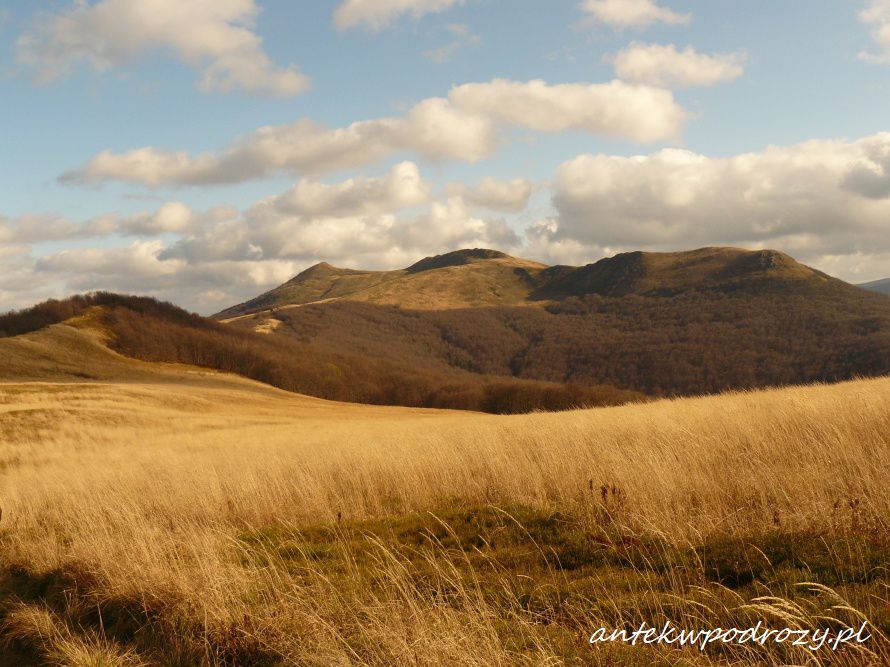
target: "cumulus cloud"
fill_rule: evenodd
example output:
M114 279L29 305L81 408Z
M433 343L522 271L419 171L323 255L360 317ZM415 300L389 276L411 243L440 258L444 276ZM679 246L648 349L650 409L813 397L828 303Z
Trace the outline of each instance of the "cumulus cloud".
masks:
M255 207L274 208L278 213L294 215L321 215L333 217L345 217L359 215L371 215L395 211L421 205L430 199L430 189L421 176L418 166L411 162L404 162L394 166L383 178L356 178L332 185L312 180L303 179L286 193L263 201Z
M680 14L658 4L653 0L585 0L580 4L580 9L587 14L591 20L621 29L626 28L644 28L656 23L663 23L669 25L685 24L691 22L691 14Z
M488 116L502 122L543 132L583 131L598 135L619 137L642 143L677 138L688 115L675 100L670 91L653 87L633 85L619 81L600 84L566 84L550 85L540 79L524 82L498 79L488 83L473 83L461 85L451 89L450 98L455 105L466 111Z
M687 87L710 86L736 79L744 73L746 54L739 52L710 55L699 53L691 46L680 52L674 44L666 45L634 43L609 59L613 62L616 74L620 79L631 82L662 87Z
M97 155L80 168L63 174L61 181L92 183L117 180L153 186L166 185L203 185L233 183L270 176L282 172L317 174L360 167L377 161L393 153L410 150L429 160L438 161L453 159L475 162L491 154L497 143L496 129L488 119L459 110L442 98L430 98L416 105L404 116L356 122L344 128L329 128L309 120L302 120L292 124L264 127L236 141L219 154L206 153L197 155L146 147L119 154L106 151Z
M103 235L108 235L113 233L128 236L139 236L150 237L166 234L181 234L199 229L205 225L236 217L239 213L235 208L222 206L213 208L204 212L198 212L181 202L168 202L154 212L138 214L119 219L115 216L108 216L91 220L94 230L97 223L104 221Z
M147 53L158 51L167 52L201 72L198 86L202 91L228 93L238 90L268 96L293 96L305 90L310 82L295 66L278 68L264 52L261 38L253 29L258 10L255 0L103 0L94 3L78 0L67 9L54 13L41 14L33 29L20 37L17 45L19 62L33 70L39 82L48 82L68 74L76 64L86 62L99 71L124 65Z
M186 260L191 263L226 260L235 261L276 259L308 262L312 260L342 261L366 267L380 267L382 259L398 249L398 255L418 255L468 245L499 245L516 242L516 236L503 220L490 220L473 216L461 197L451 197L443 202L434 202L422 213L401 217L392 212L379 211L371 214L348 214L341 210L308 215L296 213L276 205L277 201L263 202L248 209L241 218L206 227L200 233L188 235L173 245L161 255L162 259Z
M459 160L473 163L491 155L498 144L498 122L546 132L575 130L647 143L677 137L687 116L670 91L616 81L603 84L564 84L551 86L540 80L525 82L497 80L487 83L466 84L452 88L448 98L429 98L418 103L403 116L356 122L344 128L329 128L307 119L286 125L264 127L236 141L220 153L192 154L147 147L123 153L101 152L84 165L61 176L62 182L95 183L116 180L152 186L173 185L202 185L235 183L282 173L319 174L365 166L395 153L411 152L431 161Z
M168 202L153 212L143 212L128 216L121 216L113 213L95 217L81 223L57 215L27 215L12 219L0 216L0 243L29 244L79 240L112 236L136 236L151 237L169 233L183 233L195 230L205 225L236 216L238 211L229 207L216 207L204 212L197 212L181 202Z
M626 157L584 154L560 166L555 177L553 199L557 216L534 230L539 246L549 242L603 249L679 249L710 245L739 245L749 247L776 247L806 260L820 257L890 252L890 170L887 158L890 147L890 132L854 141L812 141L789 147L771 147L762 152L745 154L729 158L711 158L685 150L667 149L648 156Z
M336 27L341 30L363 26L372 30L377 31L390 25L404 15L409 15L417 19L428 13L439 13L458 5L463 4L464 0L346 0L335 10L333 22Z
M452 41L444 46L424 52L424 56L436 63L440 64L450 61L454 54L458 51L466 47L481 44L481 37L477 34L473 33L467 25L461 24L449 24L446 28L453 38Z
M464 200L472 205L499 211L514 213L521 211L525 208L534 187L528 179L518 178L508 181L500 181L487 176L477 186L468 186L461 184L451 184L448 189L450 193L462 196Z
M860 58L867 61L879 63L890 63L890 0L871 0L868 6L860 12L859 16L862 21L872 26L872 36L875 44L879 49L879 53L869 52L860 52Z
M36 262L31 253L30 247L26 245L12 245L5 243L0 243L0 312L31 306L35 303L55 295L57 287L49 276L40 275L35 272L35 266Z
M56 294L104 290L155 296L171 300L184 307L206 313L256 294L272 285L277 285L293 276L300 266L296 263L283 261L207 262L193 265L183 260L161 258L166 247L161 240L140 240L123 247L109 248L72 248L40 258L34 262L33 275L44 281L55 281L64 283L64 291Z

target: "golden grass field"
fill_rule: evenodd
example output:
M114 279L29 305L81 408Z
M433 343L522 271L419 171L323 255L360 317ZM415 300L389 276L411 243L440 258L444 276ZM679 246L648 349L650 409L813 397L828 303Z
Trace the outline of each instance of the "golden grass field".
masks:
M890 665L888 566L890 552L890 378L611 408L509 417L338 404L289 394L238 378L189 376L187 384L168 381L163 382L0 383L0 577L0 650L8 665L663 665ZM671 621L686 627L747 627L757 618L778 627L858 624L869 619L874 638L839 655L789 647L691 649L587 644L595 628Z

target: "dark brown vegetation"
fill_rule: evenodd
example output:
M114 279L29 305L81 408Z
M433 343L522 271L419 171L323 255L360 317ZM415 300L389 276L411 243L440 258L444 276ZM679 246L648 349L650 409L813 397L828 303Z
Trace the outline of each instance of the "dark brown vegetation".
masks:
M693 290L668 296L604 296L595 294L568 298L542 308L508 307L431 311L407 311L395 307L345 301L276 311L275 317L283 323L275 333L337 354L349 349L377 359L398 359L419 368L462 369L475 373L584 385L611 385L656 396L713 393L728 389L751 388L884 375L890 371L890 299L833 281L815 288L807 284L749 291ZM257 323L249 318L235 322L245 328Z
M333 400L373 404L462 409L504 414L624 403L644 398L639 394L610 387L553 383L502 377L487 377L458 369L402 362L395 359L368 356L349 350L331 350L287 337L270 337L222 324L150 298L98 293L47 302L33 308L0 316L0 336L19 335L89 313L110 336L109 343L116 352L144 361L184 363L234 373L290 391Z

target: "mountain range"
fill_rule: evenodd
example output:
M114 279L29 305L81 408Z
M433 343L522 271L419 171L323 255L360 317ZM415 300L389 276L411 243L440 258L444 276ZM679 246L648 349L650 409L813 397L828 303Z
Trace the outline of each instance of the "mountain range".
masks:
M100 379L108 374L109 362L78 365L77 345L105 354L151 362L174 362L235 373L286 389L334 400L506 412L613 404L662 396L677 396L887 374L890 370L890 298L837 280L776 251L704 248L676 253L628 252L583 266L550 266L485 249L467 249L427 258L397 271L368 271L317 264L275 289L206 319L149 299L99 294L52 302L0 318L0 375L28 376L26 347L41 350L41 378L60 372L71 379ZM53 358L53 342L65 352L65 362Z
M750 252L731 248L703 248L695 251L672 253L627 252L582 267L550 266L487 249L466 249L424 259L400 271L366 271L338 268L326 263L317 264L280 286L253 299L225 310L214 316L224 320L268 309L319 303L353 301L427 311L500 306L545 305L570 297L590 294L621 296L632 294L664 296L691 290L715 290L751 289L764 280L776 284L780 281L827 283L833 280L826 275L798 263L787 255L770 250Z

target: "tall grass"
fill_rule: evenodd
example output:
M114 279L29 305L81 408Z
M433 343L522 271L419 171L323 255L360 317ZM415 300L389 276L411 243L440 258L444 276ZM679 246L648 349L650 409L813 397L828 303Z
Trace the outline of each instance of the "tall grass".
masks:
M0 560L5 598L0 612L5 645L47 664L313 665L714 664L885 664L890 659L887 564L890 553L890 381L884 379L573 412L506 417L341 405L236 384L231 389L137 385L0 385ZM596 628L671 621L696 627L753 622L851 625L863 616L871 621L874 637L863 650L812 655L787 647L679 651L663 647L590 647L585 637Z

